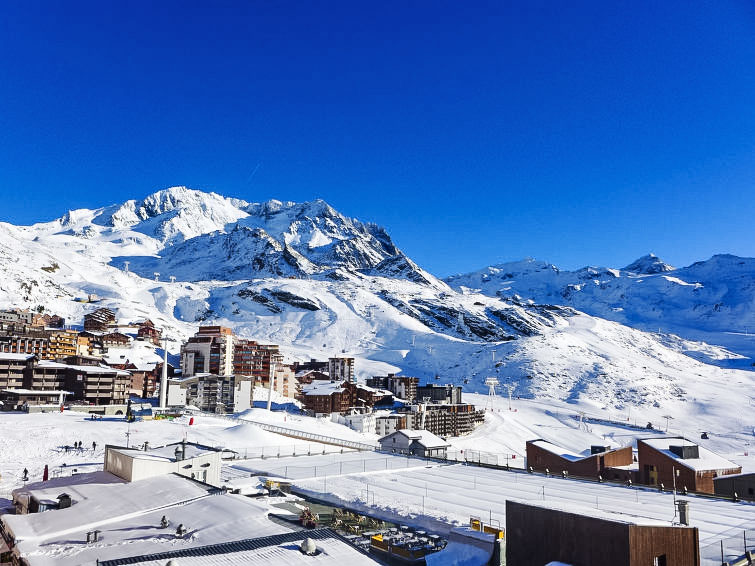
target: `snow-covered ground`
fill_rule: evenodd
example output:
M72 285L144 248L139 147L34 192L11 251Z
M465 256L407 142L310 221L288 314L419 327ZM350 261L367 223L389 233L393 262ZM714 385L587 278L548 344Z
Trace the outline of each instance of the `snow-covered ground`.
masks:
M51 477L71 474L74 469L80 472L102 470L105 444L139 446L146 441L153 447L185 439L211 446L221 446L238 452L239 456L250 455L304 454L341 451L340 447L310 442L269 432L243 421L230 421L226 419L202 416L194 417L194 424L190 426L188 417L171 420L147 420L130 424L119 418L105 418L93 421L81 413L68 411L36 414L28 414L0 412L0 498L9 499L11 490L22 485L23 468L28 469L30 481L41 481L44 466L48 464ZM81 441L85 450L65 451L64 447ZM311 431L328 432L332 427L323 428L316 421L309 426ZM348 436L354 431L341 427Z

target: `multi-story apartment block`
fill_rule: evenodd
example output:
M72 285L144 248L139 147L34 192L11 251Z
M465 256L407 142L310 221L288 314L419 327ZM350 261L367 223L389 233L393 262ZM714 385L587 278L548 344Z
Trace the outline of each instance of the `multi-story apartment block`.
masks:
M28 364L34 360L35 356L31 354L0 353L0 391L7 389L19 389L23 387L24 371Z
M328 361L328 371L331 379L338 381L346 381L356 383L355 364L354 358L346 357L331 357Z
M205 373L220 375L229 375L233 373L234 336L230 328L218 326L206 326L198 328L200 330L181 347L181 364L182 374L188 377L196 374Z
M221 376L210 374L194 374L196 375L171 380L169 385L168 398L169 404L186 404L195 406L203 411L215 413L230 413L239 412L250 408L252 401L252 379L246 376L237 376L233 375Z
M376 376L369 378L365 382L367 386L390 391L398 398L413 402L417 397L417 389L419 382L419 378L415 377L401 376L395 376L393 373L386 376Z

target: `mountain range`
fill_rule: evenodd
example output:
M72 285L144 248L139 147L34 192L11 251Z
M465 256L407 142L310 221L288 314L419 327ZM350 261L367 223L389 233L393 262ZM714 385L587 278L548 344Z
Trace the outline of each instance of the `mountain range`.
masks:
M420 267L396 246L384 228L344 216L323 201L255 203L177 186L143 198L102 208L73 210L52 221L22 227L0 221L0 307L44 307L77 323L96 306L112 307L123 321L149 317L178 341L195 332L199 323L229 325L241 336L280 344L288 357L302 359L346 354L355 356L361 377L390 371L464 384L471 390L484 390L484 378L494 375L524 395L587 401L606 406L697 404L722 379L748 394L751 383L751 353L747 323L755 323L755 260L722 255L677 270L650 254L622 269L594 268L563 272L553 265L532 260L487 267L477 272L440 279ZM94 305L80 300L94 294L102 300Z

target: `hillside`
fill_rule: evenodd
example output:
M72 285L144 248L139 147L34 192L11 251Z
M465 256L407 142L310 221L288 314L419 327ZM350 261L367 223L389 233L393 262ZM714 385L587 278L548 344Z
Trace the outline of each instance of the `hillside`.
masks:
M530 259L488 267L475 272L446 278L448 284L463 292L482 293L492 296L571 306L586 313L644 330L674 334L692 340L701 340L726 347L748 358L755 357L755 260L731 255L717 255L683 268L674 268L650 253L621 269L598 267L587 267L574 271L564 271L551 264ZM747 368L749 360L742 360L736 365Z
M710 363L743 364L744 359L719 347L636 329L609 320L617 317L583 314L582 298L567 302L558 291L568 279L552 266L530 262L508 271L497 268L444 283L417 265L396 246L384 228L343 216L323 201L253 203L176 186L141 199L97 209L68 211L59 219L24 227L0 222L0 306L45 307L76 322L96 306L112 307L123 320L151 319L178 340L188 337L201 323L226 324L242 336L280 344L289 357L303 360L341 354L355 355L361 377L391 371L465 384L468 390L484 391L484 379L493 374L517 384L517 395L599 403L603 406L660 406L683 403L700 394L700 387L689 388L689 382L720 376ZM688 285L667 280L671 271L650 260L632 272L618 270L616 279L656 281L645 287L673 284L685 288L677 295L681 301ZM572 296L587 296L586 288L599 287L613 275L588 271L568 278ZM725 374L734 382L750 383L751 374L735 371ZM102 301L92 304L75 301L95 293ZM626 295L625 322L635 323ZM661 308L670 315L674 296Z

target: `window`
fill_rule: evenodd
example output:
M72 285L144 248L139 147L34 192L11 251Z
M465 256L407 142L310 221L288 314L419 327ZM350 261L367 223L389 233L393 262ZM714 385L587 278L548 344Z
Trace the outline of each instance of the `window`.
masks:
M653 566L667 566L667 559L665 554L661 555L654 558Z

